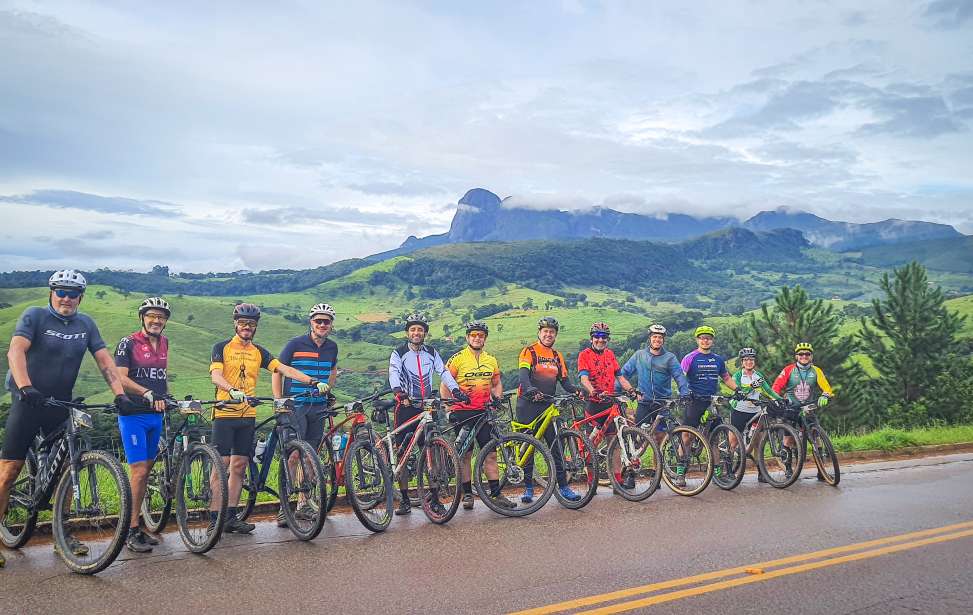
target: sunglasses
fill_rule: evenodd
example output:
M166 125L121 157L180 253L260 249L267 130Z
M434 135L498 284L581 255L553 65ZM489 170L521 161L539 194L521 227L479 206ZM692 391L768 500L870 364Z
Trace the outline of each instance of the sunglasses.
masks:
M256 328L258 323L256 322L258 321L250 320L238 319L236 322L237 325L243 327Z
M320 319L313 319L311 322L316 325L328 325L332 324L332 320L328 319L318 318Z
M75 299L79 297L83 294L82 291L77 290L61 289L54 289L54 293L57 297L62 298L66 298Z
M606 340L610 338L610 335L606 333L600 332L596 333L594 333L590 336L594 339L602 339Z
M812 353L810 352L799 352L795 354L799 357L808 357L812 356Z

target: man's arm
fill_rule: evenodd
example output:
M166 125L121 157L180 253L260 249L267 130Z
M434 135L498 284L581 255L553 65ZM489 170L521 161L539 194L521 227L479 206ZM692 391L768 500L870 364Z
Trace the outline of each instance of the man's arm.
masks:
M144 398L147 392L151 390L136 383L128 377L129 367L121 366L116 365L115 368L121 382L122 387L126 393L130 393L138 396ZM152 406L156 411L161 412L165 411L166 407L166 402L162 399L153 399Z
M235 387L227 381L222 372L222 368L215 368L210 372L211 376L211 382L219 389L226 392L232 391Z
M27 368L27 352L31 346L31 340L25 337L15 335L11 340L7 355L8 363L12 376L14 385L19 389L32 385Z
M670 357L670 373L672 377L677 383L679 395L683 397L688 396L690 392L688 380L684 371L680 363L676 360L674 355Z
M450 391L460 388L453 375L449 370L447 370L439 353L434 350L433 355L433 369L439 374L441 382L446 384Z
M730 390L734 391L737 389L737 385L733 377L729 373L724 371L722 375L722 381Z
M316 379L307 375L295 368L278 362L275 367L274 371L274 375L280 374L281 375L298 381L304 384L309 384Z
M111 356L105 347L98 349L94 354L94 358L105 381L116 396L125 394L125 390L123 389L122 382L118 374L117 369Z
M272 372L272 394L274 398L283 398L283 376L277 371Z

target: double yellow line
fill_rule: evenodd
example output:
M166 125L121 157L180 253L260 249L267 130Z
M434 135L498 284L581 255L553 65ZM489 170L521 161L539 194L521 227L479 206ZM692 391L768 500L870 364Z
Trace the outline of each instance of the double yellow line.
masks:
M579 612L587 614L613 614L763 581L908 550L930 545L973 536L973 521L960 523L802 554L765 562L731 568L562 602L550 605L516 612L510 615L545 615L570 611L612 602L617 603ZM695 586L663 593L655 593L685 586ZM646 594L656 594L647 597L635 599Z

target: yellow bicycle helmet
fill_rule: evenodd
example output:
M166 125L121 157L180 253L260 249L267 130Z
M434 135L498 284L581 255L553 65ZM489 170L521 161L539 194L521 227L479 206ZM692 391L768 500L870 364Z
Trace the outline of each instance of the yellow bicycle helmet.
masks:
M715 331L712 327L705 325L696 328L694 332L694 337L698 337L702 335L707 334L715 337Z
M813 348L811 344L807 342L799 342L795 347L794 352L797 353L803 351L807 351L813 353Z

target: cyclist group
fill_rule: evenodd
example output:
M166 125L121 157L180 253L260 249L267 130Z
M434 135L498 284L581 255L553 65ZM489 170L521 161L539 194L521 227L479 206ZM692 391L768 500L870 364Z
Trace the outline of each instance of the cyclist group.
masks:
M65 269L50 276L48 307L29 307L18 320L9 346L6 388L13 396L0 457L0 519L4 518L11 489L36 435L57 429L67 418L67 409L46 404L49 398L69 402L85 352L90 352L114 397L120 435L129 469L133 505L126 545L134 552L149 552L159 540L139 528L139 508L158 448L168 393L168 341L163 332L172 313L169 304L159 296L146 299L138 308L139 330L119 340L112 357L93 320L78 311L87 285L82 273ZM697 348L680 360L665 348L666 328L659 324L650 325L648 343L621 366L609 346L611 332L607 323L597 322L590 327L590 346L579 354L576 368L581 387L572 384L564 355L554 348L560 327L556 318L544 317L538 323L537 341L521 350L518 361L517 421L528 424L545 410L558 385L567 393L586 400L586 414L595 416L616 402L606 396L620 390L638 399L635 424L649 424L673 395L672 382L676 383L678 396L687 400L686 424L696 428L722 383L735 392L730 422L741 431L756 411L760 395L797 402L809 402L817 392L817 406L825 406L834 393L822 370L813 363L813 348L806 342L795 347L795 362L784 367L771 386L756 367L756 352L750 347L739 351L740 370L730 375L724 358L712 351L716 331L707 325L695 329ZM254 341L261 313L255 304L241 303L233 308L234 336L214 346L209 371L220 405L213 410L212 442L222 457L228 476L228 518L223 531L248 534L256 527L236 517L245 472L253 450L256 410L253 404L260 369L271 372L274 398L294 398L294 426L299 437L317 450L323 437L324 415L335 399L331 393L337 377L338 346L330 337L336 310L322 302L308 310L309 333L291 339L277 358ZM452 400L450 423L474 425L489 403L502 397L501 371L497 359L485 351L489 325L479 320L466 324L466 347L445 361L426 340L430 324L420 312L405 317L406 342L391 352L387 379L395 397L394 428L406 423L420 412L418 402L437 396ZM581 498L567 483L559 452L549 430L544 437L552 451L560 497L571 502ZM492 501L503 508L517 506L500 492L496 457L485 460ZM460 467L463 508L474 508L468 452ZM400 503L395 514L410 513L409 476L399 475ZM529 472L520 501L530 503L535 495ZM475 437L482 448L491 437L485 423ZM409 441L411 430L396 434L396 445ZM81 552L87 547L75 539L68 546ZM287 524L279 514L278 525ZM433 373L440 381L434 388Z

